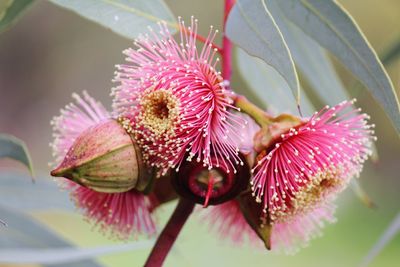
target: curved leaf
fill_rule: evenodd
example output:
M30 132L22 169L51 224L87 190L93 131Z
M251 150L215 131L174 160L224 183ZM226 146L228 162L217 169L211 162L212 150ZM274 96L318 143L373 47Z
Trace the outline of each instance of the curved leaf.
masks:
M0 250L0 263L15 264L66 264L70 264L73 262L86 260L109 254L142 249L149 248L154 244L154 240L145 240L143 241L137 241L129 244L113 245L90 248L81 248L65 247L59 248L37 249L28 249L24 248L18 249L4 249Z
M280 75L286 80L295 98L297 103L299 103L300 95L299 83L298 78L290 52L281 33L266 6L263 0L238 0L229 15L226 26L226 34L233 42L242 48L248 53L263 60L268 64L277 70Z
M22 248L40 248L44 249L49 248L63 248L72 246L70 244L55 233L50 231L30 217L20 213L4 208L0 203L0 213L2 217L4 217L8 224L8 227L1 229L0 242L0 250L13 248L15 249ZM79 260L74 263L56 265L62 267L99 267L100 265L90 260ZM1 256L0 262L4 262L3 261Z
M315 41L308 36L298 27L294 24L283 14L278 5L279 0L268 0L267 5L271 12L288 45L295 63L299 70L306 78L312 87L313 91L318 95L324 103L332 106L337 104L344 100L349 99L348 93L345 89L324 49Z
M166 5L162 0L93 0L87 0L83 1L79 0L49 0L52 2L60 6L71 10L88 19L98 23L103 26L109 28L113 31L125 37L132 39L136 38L147 26L156 26L156 23L160 21L166 21L172 32L176 30L178 26L173 15Z
M27 174L20 172L12 171L6 172L1 170L0 175L0 204L7 209L28 212L55 210L74 211L74 206L70 199L68 191L59 189L56 182L50 177L46 175L38 174L36 175L36 179L34 184L26 181ZM1 215L0 213L0 217L4 219Z
M33 1L34 0L4 0L0 1L0 32L2 32L12 25L17 19Z
M249 55L243 50L238 48L236 51L237 64L240 74L248 85L250 90L259 98L260 98L262 102L267 103L269 110L276 113L287 112L294 114L298 113L297 105L293 99L287 96L290 94L290 89L288 85L279 73L273 68L260 59ZM315 110L305 94L301 94L301 110L304 115L311 115Z
M4 158L5 157L13 159L21 162L28 167L30 172L33 178L33 170L32 163L30 158L29 153L24 142L21 140L13 136L5 134L0 134L0 158Z
M386 72L376 54L351 16L339 4L332 0L323 1L317 0L287 0L285 1L276 1L287 18L300 27L306 33L335 55L370 91L373 96L379 101L395 126L398 132L400 131L400 105L392 84Z

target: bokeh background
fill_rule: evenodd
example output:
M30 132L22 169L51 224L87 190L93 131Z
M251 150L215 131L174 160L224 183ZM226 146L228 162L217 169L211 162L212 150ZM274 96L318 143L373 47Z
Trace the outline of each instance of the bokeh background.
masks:
M36 1L24 16L10 29L0 35L0 131L15 135L26 142L31 154L38 179L50 180L48 162L52 161L49 143L52 139L50 121L53 116L59 114L59 109L71 101L71 93L85 90L108 106L111 102L109 95L114 71L114 65L122 62L124 58L121 51L130 46L132 42L80 17L76 14L53 5L46 1ZM293 256L280 255L249 246L237 247L221 240L195 217L186 225L167 261L165 266L315 266L358 266L384 230L400 210L400 139L382 110L367 91L360 88L354 89L355 80L333 59L344 83L349 90L349 94L357 97L359 106L372 117L372 122L376 124L377 146L379 159L376 163L368 162L360 178L360 183L377 205L376 209L369 209L362 204L351 190L347 190L338 201L337 223L326 227L323 237L313 240L309 246ZM400 41L400 0L339 0L342 5L351 13L379 55L384 55L392 46ZM73 209L30 209L27 216L43 224L67 242L82 247L89 247L120 243L106 238L93 229ZM220 29L223 1L207 0L198 1L176 0L165 0L173 12L187 19L192 15L199 19L202 33L207 32L210 23ZM98 257L93 261L105 266L141 266L149 253L149 248ZM25 186L19 191L18 187L10 188L7 193L17 199L30 192L29 187L38 187L40 183L32 185L24 176L28 176L18 163L2 159L0 163L0 172L4 177L11 173L18 173L17 177ZM400 266L400 233L371 264L371 266ZM386 66L398 94L400 93L400 56ZM161 226L165 223L175 204L171 202L156 214ZM246 91L245 85L236 74L233 85ZM6 228L0 228L0 235L5 234ZM8 201L0 190L2 201ZM51 205L52 201L50 196L47 200ZM64 193L57 190L56 195Z

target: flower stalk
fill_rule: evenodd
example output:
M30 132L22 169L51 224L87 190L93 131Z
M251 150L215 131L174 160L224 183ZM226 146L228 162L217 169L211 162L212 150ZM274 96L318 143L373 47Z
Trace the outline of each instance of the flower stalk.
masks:
M157 240L144 266L147 267L157 267L162 266L164 261L178 236L181 230L192 212L194 208L195 203L190 200L181 197L176 208Z
M235 0L225 0L224 9L224 19L223 23L224 28L224 32L222 44L223 48L222 52L222 75L224 79L230 81L232 73L232 45L231 41L227 38L226 33L226 23L229 13L235 2Z
M265 112L254 104L250 102L247 98L241 95L235 95L233 98L234 101L234 105L239 108L241 112L245 113L254 119L254 120L259 126L263 128L268 126L273 122L272 117L271 117Z

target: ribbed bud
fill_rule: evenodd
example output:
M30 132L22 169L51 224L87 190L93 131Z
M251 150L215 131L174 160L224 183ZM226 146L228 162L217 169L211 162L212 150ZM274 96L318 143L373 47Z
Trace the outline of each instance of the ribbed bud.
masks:
M112 193L125 192L134 188L140 191L144 189L148 182L150 175L143 164L140 152L133 139L116 120L111 119L91 127L87 129L79 135L67 153L63 161L56 169L51 172L51 176L64 177L91 189L99 192Z

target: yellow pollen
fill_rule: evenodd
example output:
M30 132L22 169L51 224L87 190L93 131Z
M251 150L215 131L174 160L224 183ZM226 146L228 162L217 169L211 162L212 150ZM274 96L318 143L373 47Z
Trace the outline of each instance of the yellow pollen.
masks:
M179 101L177 97L173 95L172 90L162 89L155 90L152 88L150 88L144 91L140 101L141 108L139 118L139 123L153 132L155 135L160 136L166 134L170 136L174 135L174 127L179 121Z
M272 211L274 215L272 219L276 222L282 222L287 221L293 218L297 215L307 213L320 204L331 198L344 189L349 181L349 177L344 174L345 171L342 166L332 166L321 171L314 173L314 175L309 177L311 181L310 181L298 191L294 193L294 196L291 200L291 207L287 207L285 204L285 209Z

